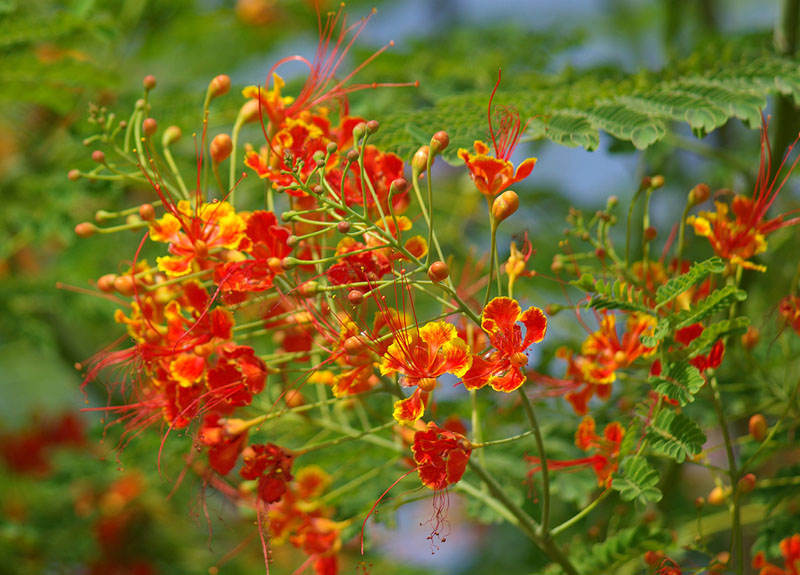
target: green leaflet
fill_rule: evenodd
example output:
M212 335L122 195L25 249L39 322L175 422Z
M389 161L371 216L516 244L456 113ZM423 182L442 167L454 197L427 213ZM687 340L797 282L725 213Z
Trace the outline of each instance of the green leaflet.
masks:
M665 410L660 413L647 429L646 436L652 449L673 459L680 463L688 457L694 456L700 453L707 437L696 423L684 415L669 410Z
M736 288L736 286L729 285L713 292L695 306L690 309L680 313L675 319L674 329L678 330L701 321L717 312L727 309L734 301L742 301L746 299L747 295L744 291Z
M588 292L595 293L586 306L595 309L621 309L629 311L636 311L651 314L652 310L644 303L642 291L620 280L610 283L601 278L596 280L589 274L584 274L579 280L571 282L575 286Z
M663 549L672 543L670 534L666 531L639 525L638 526L622 529L610 536L606 540L591 547L588 553L575 553L571 554L578 568L581 573L599 574L614 573L611 567L642 555L645 551Z
M614 477L611 488L620 492L621 501L629 501L636 500L642 503L659 501L662 497L662 493L656 486L660 479L658 474L648 463L644 457L627 457L622 464L622 473Z
M713 257L701 262L694 263L687 272L671 279L665 284L658 288L656 294L656 309L661 307L707 277L711 273L719 273L723 271L725 266L721 258L717 257Z
M694 401L694 395L698 392L705 382L699 371L693 366L687 362L678 362L663 366L661 375L651 375L648 380L657 392L679 402L681 406Z
M767 97L777 93L792 97L796 103L800 103L800 69L794 60L776 55L767 49L740 48L734 39L729 45L714 47L715 58L701 51L656 73L641 73L609 79L606 74L590 71L577 74L570 69L557 76L526 74L509 79L498 93L497 105L515 105L522 118L533 118L526 135L533 139L548 139L559 144L593 150L599 145L599 132L603 131L640 149L646 148L668 136L671 122L686 123L700 137L722 126L731 118L738 118L754 127L759 126ZM418 145L428 142L431 135L446 125L451 137L451 146L442 154L448 162L460 163L457 157L458 147L470 148L475 139L487 140L486 108L490 91L484 90L435 97L428 108L398 112L385 118L375 140L378 145L396 149L403 155L410 155ZM409 139L411 133L426 134L422 142L419 137Z

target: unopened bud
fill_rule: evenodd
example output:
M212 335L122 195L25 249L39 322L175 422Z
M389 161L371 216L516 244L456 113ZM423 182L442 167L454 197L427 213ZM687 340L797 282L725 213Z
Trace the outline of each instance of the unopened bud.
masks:
M664 553L661 551L654 551L650 550L652 551L647 551L644 555L644 560L647 565L651 567L655 567L661 565L665 557Z
M359 158L359 154L358 150L353 149L348 152L346 158L347 158L347 162L352 164L353 163L357 162Z
M753 439L760 442L764 440L767 434L767 423L765 417L761 414L755 414L749 419L748 426L749 433Z
M83 222L76 225L74 229L77 236L83 238L87 238L93 236L98 230L97 226L90 222Z
M213 138L210 144L210 153L213 163L218 165L219 164L230 156L232 151L233 145L231 138L228 134L222 133Z
M362 138L365 134L367 129L367 125L362 122L356 125L353 130L353 138L355 142Z
M139 206L139 215L142 220L147 221L153 221L155 218L155 211L153 205L146 203Z
M661 175L656 175L651 178L650 185L651 188L656 189L663 187L665 180L663 176Z
M116 274L110 273L112 274L106 274L97 279L97 285L96 283L98 289L103 292L108 293L114 290L114 282L116 278Z
M359 337L355 336L351 336L346 339L343 345L346 352L350 355L357 355L362 352L365 348L365 344Z
M156 86L157 82L155 76L151 75L146 75L143 80L143 85L144 89L148 91L153 90Z
M426 171L429 153L429 146L421 146L414 155L411 162L412 168L412 174L415 181L419 176Z
M440 153L448 147L450 139L448 134L444 131L440 131L435 133L431 140L430 145L430 152L435 156Z
M436 283L444 281L449 275L449 271L448 267L445 262L441 261L435 261L428 269L428 276L430 280Z
M695 186L689 193L689 197L688 201L690 206L694 206L704 202L710 197L710 189L708 185L704 183L700 183Z
M752 326L748 326L747 330L741 337L741 342L743 347L748 350L752 350L758 343L760 339L760 332L756 327Z
M286 243L286 245L291 248L293 248L298 244L300 240L299 239L296 235L291 235L287 238Z
M296 389L291 389L286 392L284 396L284 400L287 406L291 408L299 407L305 404L305 400L303 396L302 392Z
M595 252L595 256L596 256L598 260L604 260L606 257L606 250L602 248L596 248Z
M226 94L230 89L231 82L229 76L223 74L217 76L211 80L208 90L209 94L212 99Z
M182 136L182 132L179 127L174 125L168 127L164 132L162 136L162 146L167 147L178 141Z
M93 150L91 157L94 162L100 164L105 164L106 160L104 152L101 150L95 150L94 152Z
M130 274L124 274L116 277L113 282L114 288L117 292L125 296L130 296L134 294L134 280Z
M320 285L317 281L308 281L299 285L297 289L298 294L302 297L307 298L312 297L321 292Z
M558 273L564 270L564 264L563 259L557 255L553 257L551 265L551 272Z
M398 178L393 180L390 186L390 195L404 193L408 188L408 182L403 178Z
M95 220L99 223L103 223L117 216L113 213L106 210L98 210L95 214Z
M296 258L287 256L280 261L280 265L283 270L290 270L298 266L300 262Z
M354 289L349 292L347 298L349 302L353 305L361 305L364 300L364 296L362 292Z
M751 492L755 489L756 485L756 476L752 473L747 473L739 479L737 487L739 494L746 494Z
M256 121L260 118L261 107L258 100L254 99L250 99L241 107L238 115L244 123L251 123Z
M321 195L324 191L324 189L321 185L317 184L313 186L312 185L311 190L312 192L317 195Z
M644 237L646 241L653 241L657 236L657 229L651 226L644 230Z
M495 225L513 215L517 210L519 206L519 198L517 194L511 190L507 190L498 196L494 201L492 207L492 214Z
M142 220L138 214L129 214L126 218L126 224L130 226L137 226L142 224ZM133 230L131 231L135 231L137 230Z
M81 177L81 172L77 169L73 169L68 172L67 176L70 181L74 182L78 181Z
M143 121L142 128L146 136L152 136L156 133L158 128L156 120L152 118L147 118Z
M350 231L351 227L350 223L346 221L341 221L337 223L337 231L343 234L347 233Z
M718 506L723 504L725 500L725 492L723 488L719 486L712 489L707 498L708 504Z
M694 505L697 510L701 510L704 506L706 502L705 498L701 497L697 497L694 502Z
M326 147L327 153L332 154L336 152L338 148L337 144L334 142L329 142L327 146Z
M267 259L267 264L270 270L275 274L282 274L284 270L282 266L282 260L274 256Z
M608 197L607 202L607 208L612 208L616 206L619 202L619 198L615 195L613 195Z
M374 120L371 120L367 122L366 127L367 133L371 135L376 134L380 127L380 123Z

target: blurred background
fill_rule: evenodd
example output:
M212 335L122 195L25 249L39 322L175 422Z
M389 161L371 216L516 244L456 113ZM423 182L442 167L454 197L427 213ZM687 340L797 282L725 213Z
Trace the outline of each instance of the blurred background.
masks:
M89 110L101 107L125 117L141 94L141 78L152 73L159 81L151 100L160 125L179 124L186 135L202 129L201 106L206 84L217 74L229 74L235 88L213 108L208 132L228 131L242 102L241 87L264 82L269 67L286 54L312 55L318 38L314 2L285 0L0 0L0 456L0 571L14 573L251 573L263 571L263 560L252 530L217 499L205 506L203 486L188 478L175 490L177 467L161 478L155 470L158 434L145 434L117 454L115 430L106 435L99 415L79 411L86 406L77 365L123 334L113 320L113 303L76 292L103 274L120 270L120 254L133 254L140 238L136 233L78 239L72 230L77 222L91 220L97 210L129 207L144 191L100 181L68 181L69 169L91 170L91 150L81 142L93 132ZM381 121L384 115L423 110L443 96L467 90L490 94L500 66L511 90L517 77L571 75L587 71L610 80L644 70L652 73L702 48L713 51L716 42L771 45L782 4L777 0L504 0L451 0L351 1L346 9L353 21L378 8L349 56L351 68L392 39L395 45L359 74L359 82L421 82L418 89L374 90L354 95L352 112ZM654 201L655 226L668 227L694 183L702 181L747 191L757 170L758 134L735 119L697 145L688 126L675 127L676 137L643 152L603 134L594 152L541 141L522 143L516 156L540 159L533 175L517 188L524 202L513 231L529 230L536 252L532 267L547 272L568 206L593 210L605 205L608 195L630 198L643 175L664 173L666 188ZM362 561L349 543L344 573L423 573L530 572L533 551L502 525L490 530L458 521L464 507L458 499L449 513L455 532L435 554L426 543L428 510L402 507L395 525L378 525L373 532L381 553ZM434 171L445 205L453 205L446 228L457 238L482 206L464 171L441 162ZM275 573L291 572L303 559L276 550ZM303 81L304 67L288 65L281 70L288 83L287 94ZM184 137L177 153L190 176L194 154L192 138ZM189 445L178 440L167 442L166 456L180 460ZM107 400L99 389L89 389L91 405L104 405ZM259 145L263 139L255 127L241 138ZM254 185L253 208L261 198L257 181ZM322 9L338 9L338 2L320 2ZM734 160L721 162L717 150L724 150ZM789 125L796 119L789 113L781 118ZM544 284L542 294L559 289Z

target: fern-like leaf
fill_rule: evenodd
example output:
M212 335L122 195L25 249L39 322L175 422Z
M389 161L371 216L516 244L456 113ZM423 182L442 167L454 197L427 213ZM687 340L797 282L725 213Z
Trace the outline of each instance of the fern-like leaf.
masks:
M575 286L594 294L588 303L587 307L600 310L606 309L610 310L619 309L630 311L636 311L651 314L652 310L644 303L644 297L642 291L629 284L620 280L610 283L602 279L595 280L590 274L585 274L577 281L571 283Z
M750 319L742 316L729 320L723 320L707 326L699 337L692 341L689 347L689 357L693 357L706 352L718 339L725 335L730 335L744 332L750 323Z
M656 486L660 479L658 473L652 468L643 456L627 457L622 464L623 472L613 479L612 488L620 492L621 501L629 501L636 500L642 503L657 502L662 498L662 493Z
M615 565L640 556L647 551L663 549L671 543L671 538L668 532L639 525L633 527L622 529L610 536L606 540L591 547L588 553L574 555L576 565L582 573L605 574L614 572L611 568Z
M661 374L650 376L648 381L656 391L672 400L677 401L683 406L694 401L694 397L703 385L705 380L696 368L687 362L678 362L663 366Z
M694 263L687 272L671 279L665 284L659 287L656 292L656 309L658 309L704 279L711 273L719 273L723 271L725 266L721 258L716 256L704 261Z
M743 301L747 296L746 292L735 287L737 286L729 285L713 292L694 307L679 314L674 327L677 330L699 322L712 315L727 308L735 301Z
M674 459L681 464L687 457L692 457L700 453L706 440L706 436L697 424L686 416L666 409L660 413L647 429L646 436L653 450Z

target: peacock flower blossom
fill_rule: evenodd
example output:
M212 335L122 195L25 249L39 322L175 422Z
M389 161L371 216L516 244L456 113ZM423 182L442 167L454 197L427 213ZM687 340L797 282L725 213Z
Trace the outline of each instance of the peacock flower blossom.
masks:
M781 180L781 174L794 145L790 146L775 176L771 175L771 151L767 131L767 120L763 119L761 131L761 158L758 177L752 196L735 195L729 208L727 204L717 201L715 212L704 211L687 219L687 223L693 227L696 234L707 238L716 255L744 268L765 271L767 267L751 262L750 258L767 250L767 236L780 229L800 223L800 217L785 219L792 211L766 220L767 213L800 159L798 155Z
M752 563L753 568L759 569L758 575L800 575L800 534L795 534L782 540L779 545L781 553L784 559L784 567L782 568L774 564L767 562L763 551L756 554Z
M599 486L608 488L611 484L613 473L618 469L619 461L619 452L625 433L624 428L617 422L609 423L604 429L602 437L597 434L595 420L590 416L585 416L577 429L575 437L575 445L584 451L595 451L588 457L565 461L547 460L548 469L553 470L573 468L592 467L597 477ZM541 469L541 461L538 457L526 456L526 460L534 464L530 476Z
M657 320L648 314L634 313L629 316L626 326L626 330L620 340L616 327L616 315L609 313L604 313L599 330L589 335L582 345L581 354L588 361L582 362L581 368L586 381L596 384L610 384L616 380L616 370L628 367L639 357L649 357L656 351L656 347L647 347L641 341L641 336L653 333Z
M481 326L494 350L484 355L474 355L471 367L463 377L463 384L468 389L479 389L488 384L496 391L511 392L520 387L526 379L523 369L528 363L527 351L530 346L541 341L545 336L547 325L547 318L539 307L531 307L523 312L518 302L508 297L497 297L488 303L482 313ZM522 335L522 328L519 324L525 327L525 336Z
M781 299L778 305L778 312L785 319L786 324L790 325L795 332L800 336L800 296L790 294Z
M257 490L259 499L267 504L279 501L287 489L287 483L293 479L291 472L294 457L291 453L276 445L271 443L265 444L250 445L243 450L242 455L244 465L240 471L242 478L250 480L258 480Z
M406 387L418 387L410 397L396 402L393 414L396 420L403 424L411 425L422 416L429 393L435 389L437 378L447 372L461 377L469 370L473 360L468 346L458 335L454 325L441 321L431 322L420 328L414 327L401 330L394 330L394 340L383 356L380 368L381 375L396 373L401 374L400 384Z
M232 205L226 202L202 203L194 209L189 201L181 200L177 206L162 217L150 223L150 240L169 243L168 251L173 255L156 258L159 269L171 277L179 277L190 273L194 262L203 267L208 260L212 250L227 249L237 249L241 241L245 236L246 223L242 217L236 214Z
M528 124L522 125L518 111L509 107L499 107L494 115L500 120L496 130L492 123L492 102L501 78L499 71L498 80L490 97L488 108L489 129L494 151L494 156L489 155L490 147L482 141L476 140L474 144L475 155L463 148L458 150L458 156L464 161L477 188L489 200L509 187L529 176L537 162L536 158L528 158L521 163L515 171L510 159L518 143Z
M421 482L427 487L434 490L442 490L458 482L463 475L471 454L470 444L462 434L438 427L435 423L429 422L426 429L414 433L413 443L411 447Z

